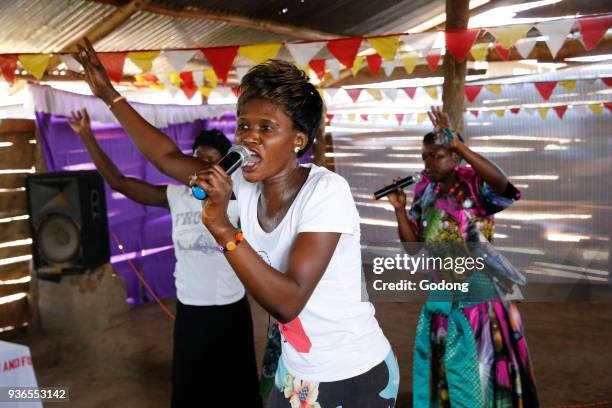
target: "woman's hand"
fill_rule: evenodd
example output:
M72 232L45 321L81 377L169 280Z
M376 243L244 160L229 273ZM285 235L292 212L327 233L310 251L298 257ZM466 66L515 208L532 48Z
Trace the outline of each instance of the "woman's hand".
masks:
M395 210L405 210L407 202L407 199L405 193L402 188L398 188L387 196L389 203L393 206ZM395 178L394 183L398 182L401 178Z
M434 106L432 106L430 111L428 112L428 116L434 128L439 129L452 128L452 127L449 115L445 112L442 111L442 108Z
M112 99L119 95L112 85L111 81L105 69L101 63L92 45L86 37L84 40L86 46L77 45L78 52L72 56L82 65L84 69L85 79L91 90L94 95L99 97L104 100L107 104L112 101Z
M81 136L91 134L91 130L90 121L87 110L84 108L75 112L76 111L71 111L71 116L67 117L67 121L70 126L75 132Z
M432 106L430 112L428 112L428 116L434 127L434 132L436 135L436 144L444 146L452 150L456 150L462 143L457 134L453 129L449 115L439 107Z
M232 182L231 178L220 166L215 164L208 167L198 172L192 180L192 183L202 188L207 193L207 198L203 201L202 222L214 237L217 233L229 228L235 228L231 224L227 216L227 211L232 192Z

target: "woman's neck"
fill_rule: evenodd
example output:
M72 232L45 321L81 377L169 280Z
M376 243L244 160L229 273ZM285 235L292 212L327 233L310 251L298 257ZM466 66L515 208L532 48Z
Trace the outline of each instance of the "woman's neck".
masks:
M286 169L267 179L262 182L262 195L264 199L264 205L268 208L282 208L286 202L293 199L307 178L308 172L305 168L300 167L297 161L294 166Z

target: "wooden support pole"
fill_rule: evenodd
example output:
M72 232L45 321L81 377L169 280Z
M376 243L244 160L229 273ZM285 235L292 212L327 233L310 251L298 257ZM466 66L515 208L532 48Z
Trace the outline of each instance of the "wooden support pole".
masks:
M465 61L459 63L447 52L444 57L443 68L444 74L443 93L442 98L443 106L443 110L449 114L452 124L457 131L463 132L464 90L467 62ZM469 19L469 0L446 0L446 29L467 28Z

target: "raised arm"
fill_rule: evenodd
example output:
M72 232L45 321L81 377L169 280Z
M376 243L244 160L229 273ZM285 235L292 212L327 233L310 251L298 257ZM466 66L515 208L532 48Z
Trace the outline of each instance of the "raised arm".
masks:
M204 167L199 159L183 154L173 141L161 131L150 124L127 103L114 88L104 68L100 62L90 42L85 38L85 47L78 46L79 52L74 56L83 66L86 80L93 94L102 99L110 108L113 114L119 121L141 153L157 168L163 173L185 184L189 184L190 176Z
M166 193L166 186L156 186L138 179L124 176L121 172L100 147L95 138L91 129L89 117L87 112L84 108L82 111L72 112L72 116L68 118L68 122L72 129L80 136L88 151L93 162L100 173L113 190L120 192L132 200L141 204L168 208Z

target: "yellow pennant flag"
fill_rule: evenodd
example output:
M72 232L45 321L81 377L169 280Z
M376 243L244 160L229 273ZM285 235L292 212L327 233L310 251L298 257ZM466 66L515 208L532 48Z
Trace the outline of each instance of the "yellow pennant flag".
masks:
M390 61L394 60L396 55L399 43L399 36L392 36L388 37L367 38L368 42L385 61Z
M199 88L199 92L205 97L208 99L213 89L212 87L204 86L203 86Z
M216 74L213 69L208 69L203 71L204 77L208 83L209 83L211 88L216 88L218 84L218 79Z
M352 69L351 67L351 72L353 76L356 76L360 69L364 60L364 56L356 56L355 60L354 61Z
M562 81L558 81L558 84L568 91L572 91L575 89L576 85L576 80L560 80Z
M365 90L377 101L381 101L383 99L381 91L377 89L373 88L369 88Z
M356 119L356 114L352 113L350 114L348 114L348 119L350 122L354 122Z
M40 80L43 77L51 55L49 54L26 54L24 55L19 55L18 58L21 64L27 72L31 74L36 78Z
M390 116L390 114L386 113L384 114L382 114L383 121L384 120L389 120Z
M502 117L504 116L505 112L505 110L503 109L498 109L494 111L497 116L501 118Z
M403 58L402 57L402 62L407 74L411 74L414 70L419 57L415 54L409 54L409 55Z
M437 87L435 86L429 86L423 88L424 90L432 99L437 100L438 96Z
M539 108L538 109L539 114L541 118L541 119L545 119L549 110L550 110L550 107L541 107Z
M485 89L492 93L497 94L497 95L501 94L502 89L500 84L487 84L483 87L485 87Z
M241 46L238 51L238 54L250 60L255 64L259 64L268 60L275 58L283 43L269 43L267 44L260 44Z
M597 116L601 116L603 114L602 105L598 103L593 103L595 104L589 104L588 106Z
M160 52L158 51L142 51L137 52L128 52L127 56L134 64L140 68L142 73L147 73L152 69L153 60L159 56Z
M475 61L486 61L489 49L489 43L478 43L473 45L470 51L471 54Z
M322 100L324 100L325 96L324 97L324 92L322 88L316 88Z
M427 114L425 113L418 113L417 116L417 123L419 124L423 124L427 116Z
M494 28L490 28L486 30L492 34L502 47L508 49L512 47L519 39L525 38L527 33L533 26L533 24L522 24L518 25L514 25L502 27Z
M175 71L168 73L168 77L172 85L178 88L181 86L181 79L179 73Z

